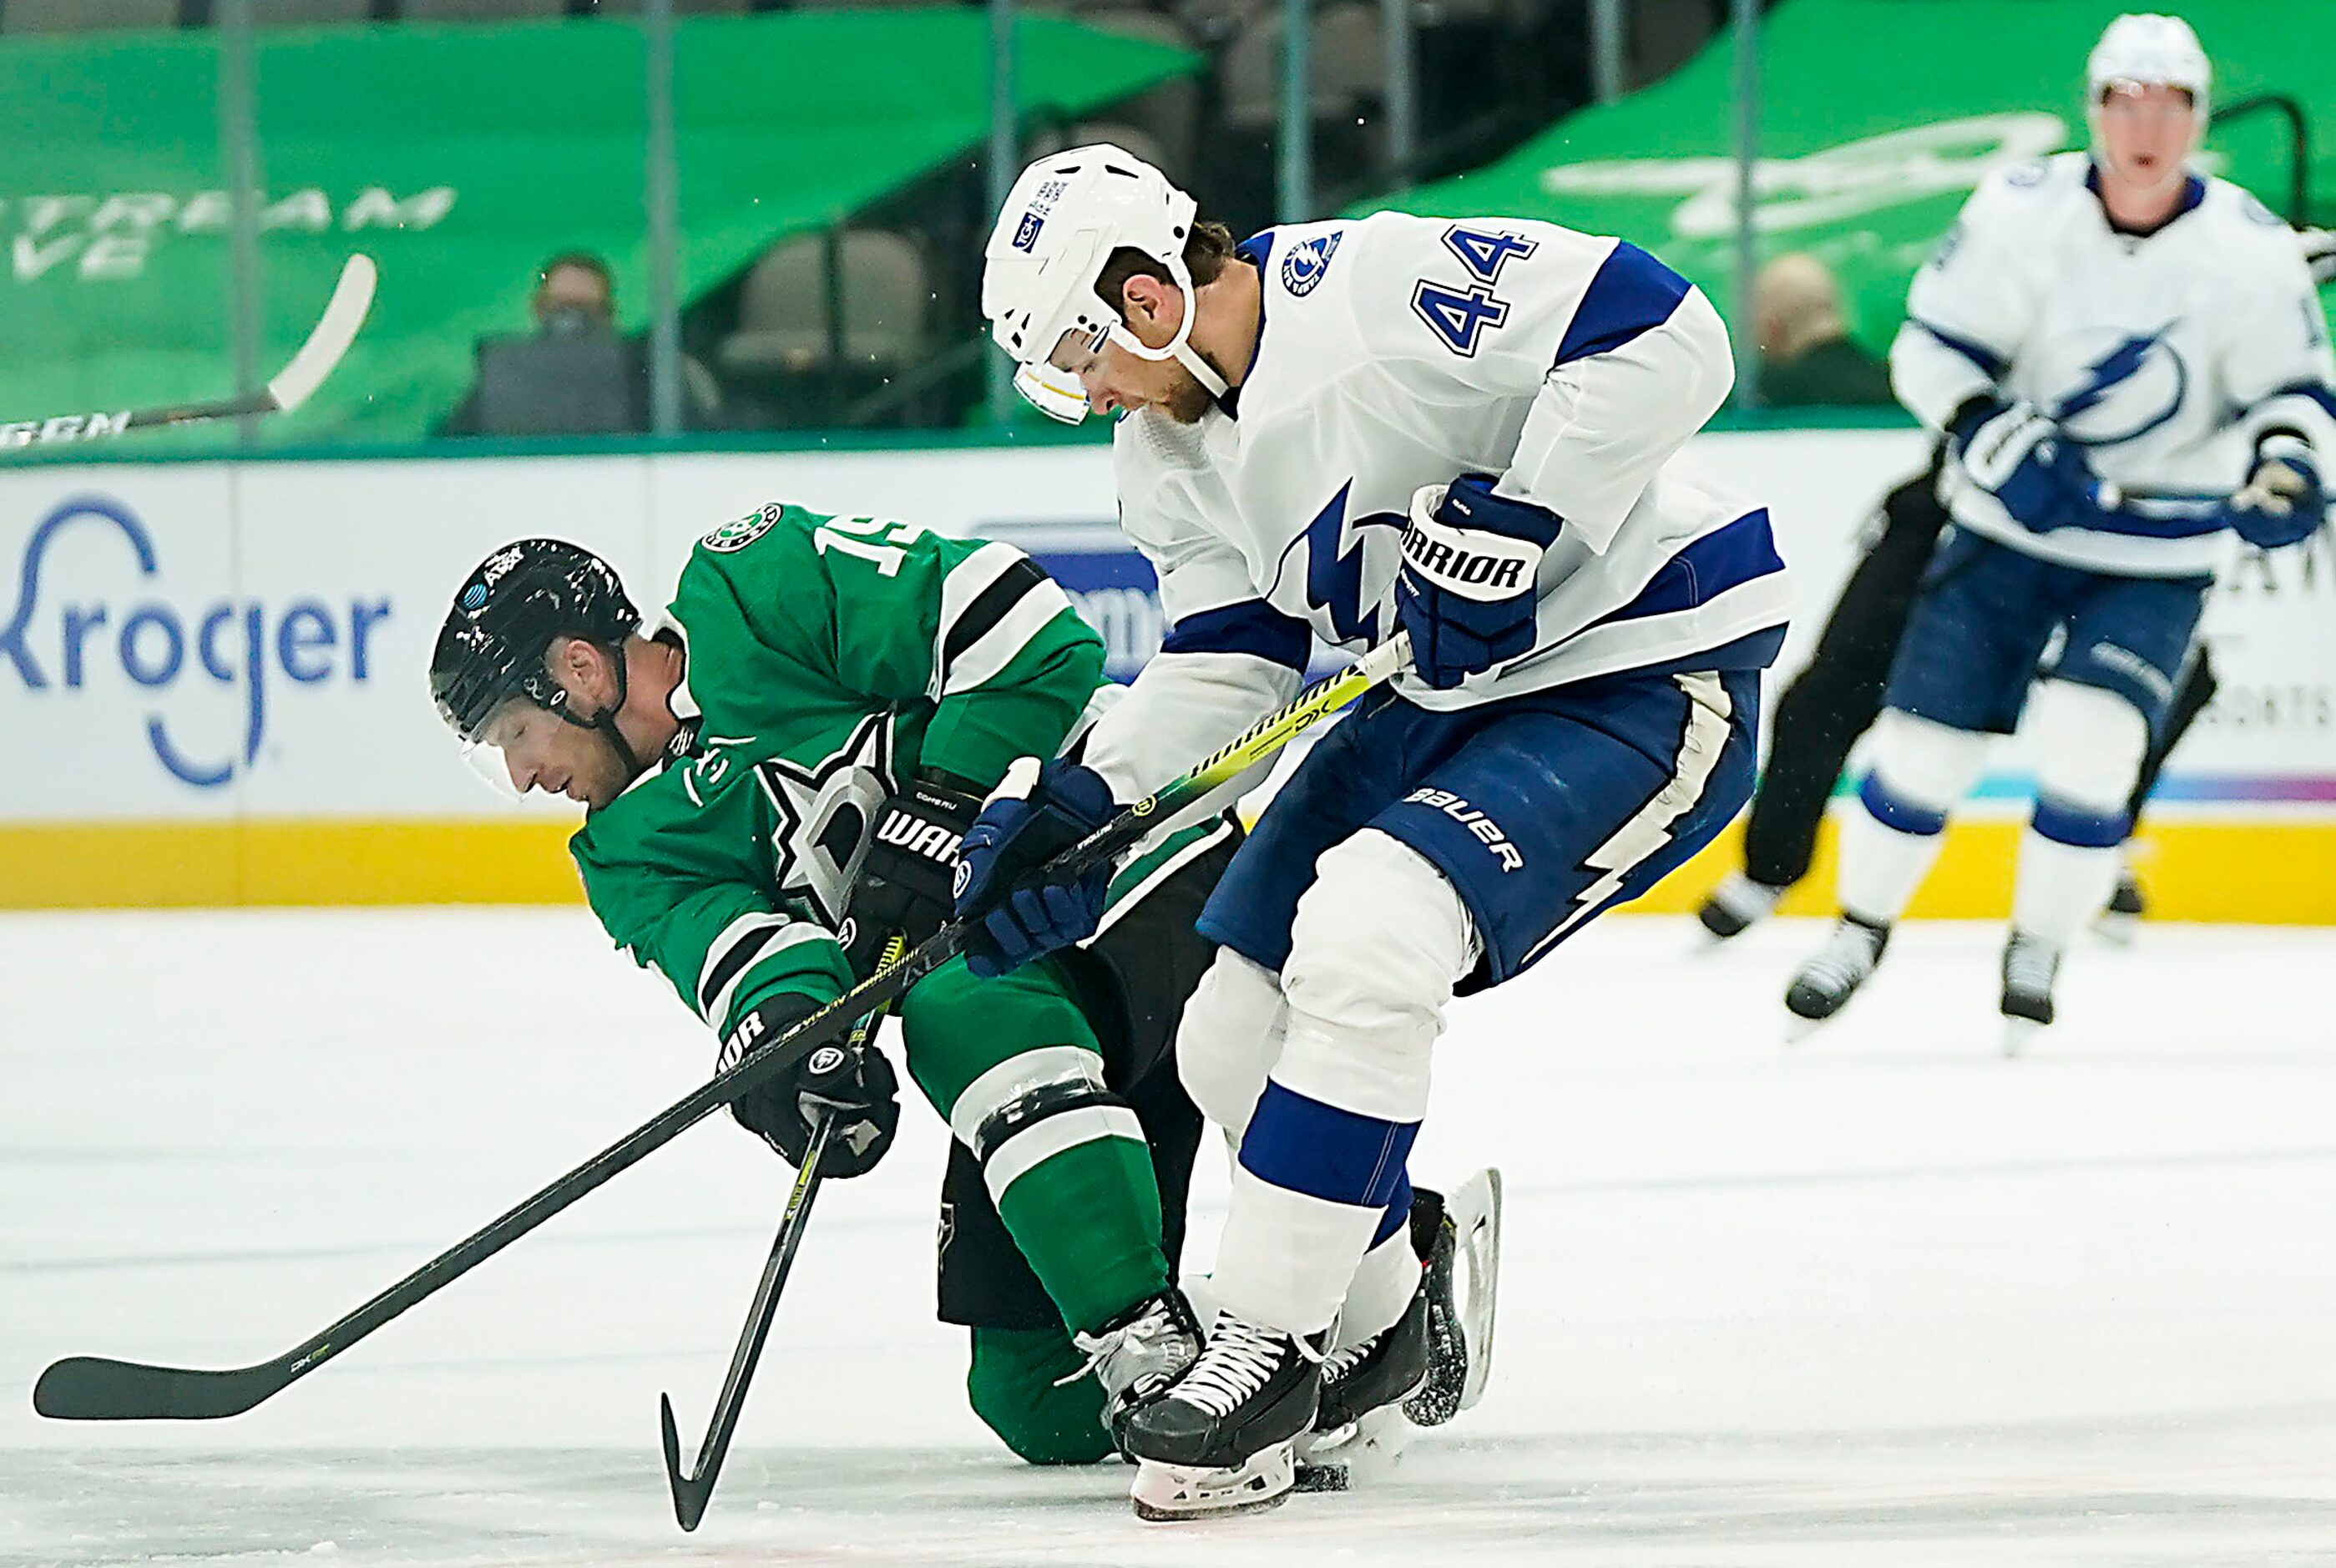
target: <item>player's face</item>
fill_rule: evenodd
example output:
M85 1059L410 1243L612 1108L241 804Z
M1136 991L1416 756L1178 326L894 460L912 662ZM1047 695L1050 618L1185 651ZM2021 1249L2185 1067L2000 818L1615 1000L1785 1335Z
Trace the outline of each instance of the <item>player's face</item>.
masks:
M2183 178L2197 121L2195 107L2187 91L2160 83L2117 83L2105 90L2098 112L2101 156L2110 175L2130 185L2146 190L2170 184Z
M560 794L596 809L615 799L628 783L606 737L592 730L570 722L523 697L508 703L492 717L481 734L482 744L496 751L513 788L522 795L536 790Z
M497 753L514 789L522 795L535 790L561 794L594 809L612 802L630 782L607 737L585 725L572 722L522 696L507 702L492 715L481 733L481 743ZM560 638L546 654L547 668L569 694L569 710L579 716L598 714L615 699L615 683L605 655L587 642Z
M1150 358L1134 350L1127 339L1156 351L1174 342L1183 318L1185 297L1174 285L1141 274L1123 285L1122 325L1104 336L1068 332L1057 344L1048 362L1055 370L1076 379L1092 411L1108 415L1146 408L1157 410L1181 424L1197 423L1213 403L1210 394L1178 361Z

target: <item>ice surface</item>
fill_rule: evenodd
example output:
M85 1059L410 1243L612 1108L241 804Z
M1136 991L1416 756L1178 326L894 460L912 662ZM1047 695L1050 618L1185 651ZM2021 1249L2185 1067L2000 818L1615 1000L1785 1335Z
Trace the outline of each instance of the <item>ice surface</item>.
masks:
M656 1394L670 1390L694 1442L770 1238L788 1173L725 1121L699 1128L458 1284L246 1417L206 1425L74 1426L33 1417L28 1390L42 1365L69 1352L230 1366L287 1348L682 1093L702 1076L712 1047L670 994L611 950L581 911L44 915L0 921L0 1564L861 1563L1836 1564L2336 1563L2336 1021L2328 1000L2336 933L2150 927L2129 951L2089 944L2067 969L2060 1024L2018 1063L1995 1052L1993 930L1909 926L1868 994L1808 1042L1781 1044L1781 988L1819 929L1782 921L1711 954L1682 921L1608 919L1511 989L1457 1006L1414 1172L1430 1182L1497 1162L1510 1183L1500 1356L1484 1405L1415 1445L1384 1483L1208 1526L1143 1527L1126 1513L1124 1469L1034 1472L1008 1459L963 1407L961 1333L931 1321L930 1252L941 1129L913 1107L898 1152L871 1177L824 1191L723 1484L696 1536L674 1527L656 1449ZM1195 1219L1197 1265L1214 1236L1223 1183L1206 1171Z

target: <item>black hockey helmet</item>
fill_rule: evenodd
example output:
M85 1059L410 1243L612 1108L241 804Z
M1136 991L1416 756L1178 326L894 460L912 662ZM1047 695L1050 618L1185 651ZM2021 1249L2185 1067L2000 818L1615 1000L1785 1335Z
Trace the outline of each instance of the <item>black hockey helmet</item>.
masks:
M568 541L538 537L516 541L492 553L464 580L437 640L431 665L431 687L440 715L466 743L478 743L490 716L509 698L520 695L574 725L613 731L613 709L596 716L570 713L569 695L546 668L546 656L555 638L573 637L618 651L642 619L614 570L595 554ZM617 661L621 707L624 660Z

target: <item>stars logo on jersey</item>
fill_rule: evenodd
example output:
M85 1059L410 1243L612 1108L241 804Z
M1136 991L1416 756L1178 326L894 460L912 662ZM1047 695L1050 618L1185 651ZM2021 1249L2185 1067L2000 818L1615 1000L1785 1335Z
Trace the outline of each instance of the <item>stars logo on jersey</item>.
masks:
M777 814L772 835L774 871L782 895L804 901L831 929L842 916L871 824L885 800L893 794L891 717L874 712L861 721L841 748L815 765L805 766L777 756L757 763L755 774Z
M765 533L779 521L784 509L778 502L772 502L746 517L725 523L704 537L701 542L706 549L719 553L726 553L743 549Z
M2073 389L2055 402L2052 414L2071 438L2088 446L2106 446L2131 441L2165 424L2180 410L2189 384L2185 364L2166 338L2175 324L2171 321L2152 333L2115 333L2115 341L2103 352L2096 347L2107 333L2083 335L2066 357L2082 356L2080 367L2064 379L2075 382Z
M1285 251L1280 277L1286 291L1296 297L1309 294L1321 281L1343 236L1343 230L1338 230L1297 243Z

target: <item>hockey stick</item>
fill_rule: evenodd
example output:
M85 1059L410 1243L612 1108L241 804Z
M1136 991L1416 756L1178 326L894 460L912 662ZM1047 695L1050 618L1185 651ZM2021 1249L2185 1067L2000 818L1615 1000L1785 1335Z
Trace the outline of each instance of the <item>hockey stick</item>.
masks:
M744 1403L745 1395L770 1328L821 1176L817 1173L833 1126L832 1116L822 1114L810 1139L789 1200L699 1450L694 1475L682 1471L677 1427L669 1396L660 1394L661 1442L678 1524L685 1532L694 1531L706 1511ZM881 1015L881 1008L856 1025L846 1049L861 1050ZM896 963L905 950L905 941L896 932L884 948L879 969Z
M33 1391L35 1412L57 1419L213 1419L242 1413L276 1394L523 1236L709 1115L774 1076L790 1053L766 1047L751 1053L617 1142L297 1346L269 1360L224 1370L165 1367L92 1357L68 1357L44 1368ZM1314 684L1186 774L1123 812L1060 856L1052 867L1066 875L1119 856L1161 823L1277 753L1291 740L1395 673L1408 657L1407 641L1400 635L1348 668ZM774 1044L815 1043L893 1000L963 950L965 926L955 921L798 1024Z
M817 1168L834 1126L832 1116L824 1113L808 1144L780 1226L696 1458L696 1474L682 1471L677 1426L669 1396L660 1393L661 1443L677 1521L684 1532L694 1531L706 1511L744 1403L745 1391L775 1314L778 1300L820 1181Z
M301 406L338 364L368 315L377 278L375 263L363 254L350 255L324 311L300 348L262 390L249 394L205 403L170 405L139 410L57 415L43 420L0 424L0 447L21 447L118 436L133 430L293 411Z

